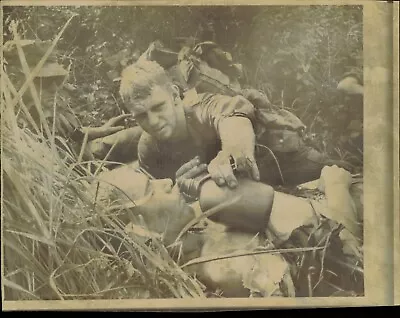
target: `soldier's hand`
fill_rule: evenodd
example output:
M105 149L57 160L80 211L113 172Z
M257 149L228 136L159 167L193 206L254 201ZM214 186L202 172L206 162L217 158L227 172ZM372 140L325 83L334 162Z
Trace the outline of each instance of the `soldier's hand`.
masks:
M208 170L212 178L217 185L220 186L226 185L230 188L235 188L238 184L235 172L247 174L254 180L258 181L260 177L259 174L259 170L255 160L253 154L247 154L241 151L236 152L232 152L220 151L216 157L211 161L208 167Z
M348 189L352 182L352 175L346 170L335 165L331 166L326 166L322 169L321 174L319 181L318 189L324 193L327 187L338 186L342 186Z
M233 152L232 151L231 156L233 160L233 167L238 173L246 175L250 178L256 181L260 181L260 173L253 152L249 151L239 151L237 152Z
M88 140L91 140L104 137L118 132L125 129L125 126L121 125L117 126L114 126L120 123L125 119L132 116L131 114L124 114L119 116L112 118L109 120L103 125L99 127L83 127L81 132L89 134L88 135Z

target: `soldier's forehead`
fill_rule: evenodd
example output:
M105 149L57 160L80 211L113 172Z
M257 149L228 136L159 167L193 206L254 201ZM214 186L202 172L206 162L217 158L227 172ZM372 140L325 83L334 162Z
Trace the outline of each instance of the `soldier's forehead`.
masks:
M134 114L144 112L146 111L153 107L164 103L171 97L171 92L170 94L167 90L157 86L153 89L151 90L151 94L145 98L141 100L140 101L136 100L131 101L131 112L132 110Z
M123 166L113 170L105 172L99 175L98 180L104 182L105 187L109 185L123 191L133 199L136 200L141 198L145 195L151 190L151 186L149 178L144 174L135 170L128 166Z
M137 114L147 111L148 107L149 106L147 106L143 103L135 103L132 105L132 109L133 113Z

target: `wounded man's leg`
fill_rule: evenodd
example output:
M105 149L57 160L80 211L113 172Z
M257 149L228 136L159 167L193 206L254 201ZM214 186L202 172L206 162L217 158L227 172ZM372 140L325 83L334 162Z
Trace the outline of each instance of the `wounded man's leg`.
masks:
M274 199L266 233L267 237L276 245L279 245L288 240L294 230L303 226L317 226L319 221L318 216L314 210L313 207L308 200L291 195L275 191L274 195Z

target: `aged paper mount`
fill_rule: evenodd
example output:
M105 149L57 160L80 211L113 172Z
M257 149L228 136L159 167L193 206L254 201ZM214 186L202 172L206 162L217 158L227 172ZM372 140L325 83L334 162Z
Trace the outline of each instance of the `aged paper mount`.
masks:
M391 305L400 303L400 256L399 191L399 115L398 92L399 88L398 71L398 37L399 5L385 2L367 1L260 1L251 3L240 1L203 1L199 2L185 1L175 1L174 4L187 5L204 5L219 4L226 5L243 4L266 5L316 5L320 4L331 5L364 5L364 74L365 96L364 108L365 122L365 161L364 165L365 185L365 215L364 219L365 239L365 297L357 298L341 298L245 299L209 299L205 300L183 299L142 300L42 301L3 301L3 310L53 310L57 309L72 310L76 309L87 310L130 310L229 309L233 310L257 308L306 307L330 307ZM99 5L170 5L168 1L103 1L39 1L11 1L2 1L2 7L9 5ZM382 14L382 7L390 7L389 14Z

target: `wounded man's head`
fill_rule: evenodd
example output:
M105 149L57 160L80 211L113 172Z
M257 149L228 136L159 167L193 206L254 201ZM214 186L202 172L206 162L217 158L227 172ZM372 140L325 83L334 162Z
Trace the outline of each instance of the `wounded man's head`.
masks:
M125 209L128 214L128 219L136 223L140 218L149 231L154 232L162 236L166 244L172 243L185 225L195 217L193 209L187 204L176 186L173 186L172 180L168 179L156 180L150 180L148 176L138 171L133 167L126 165L103 173L98 176L97 182L94 183L94 191L97 192L97 200L100 201L108 207L115 209ZM128 220L122 220L124 223Z

